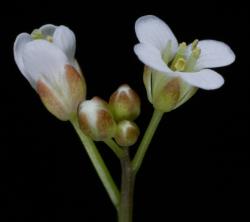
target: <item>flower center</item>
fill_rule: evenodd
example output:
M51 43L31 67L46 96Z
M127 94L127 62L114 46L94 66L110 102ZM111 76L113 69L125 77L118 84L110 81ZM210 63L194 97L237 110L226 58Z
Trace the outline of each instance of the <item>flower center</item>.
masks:
M53 37L49 35L45 35L40 31L42 30L36 29L31 33L31 36L33 40L37 40L41 39L46 40L50 42L53 42Z
M171 42L168 43L166 48L163 54L163 59L169 66L173 71L190 72L194 71L195 66L198 59L200 55L201 51L201 50L198 46L198 39L194 40L192 44L191 49L188 48L186 43L184 42L180 43L177 51L173 59L171 60L170 61L171 49Z

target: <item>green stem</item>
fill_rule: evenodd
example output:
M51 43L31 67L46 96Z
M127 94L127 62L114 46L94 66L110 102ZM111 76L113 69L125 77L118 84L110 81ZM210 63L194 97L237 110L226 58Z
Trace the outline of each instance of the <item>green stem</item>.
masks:
M118 189L111 175L110 175L109 171L104 162L100 154L93 141L88 137L84 134L82 132L79 127L78 121L74 118L71 122L73 126L81 140L90 159L96 171L106 190L112 202L117 210L119 209L120 198L120 194Z
M164 113L160 111L156 110L155 110L152 117L148 127L141 142L134 158L132 162L133 172L134 170L135 174L137 173L141 165L147 150L150 143L157 128L162 117Z
M116 156L120 159L124 156L124 152L121 147L118 146L115 141L111 139L108 139L104 141L105 144L110 147L112 151L116 154Z
M128 148L124 148L125 150L125 154L121 159L122 178L121 185L121 200L119 209L118 214L118 221L121 222L132 222L133 218L132 219L133 207L133 196L135 179L135 175L133 172L132 168L132 164L130 160Z

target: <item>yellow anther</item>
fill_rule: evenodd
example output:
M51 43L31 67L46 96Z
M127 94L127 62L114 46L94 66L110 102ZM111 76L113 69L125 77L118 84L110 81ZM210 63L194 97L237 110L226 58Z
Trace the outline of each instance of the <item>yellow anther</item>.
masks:
M44 35L43 34L39 29L35 29L31 34L32 39L36 40L37 39L44 39Z
M183 71L185 69L186 65L186 60L184 58L180 58L175 62L174 67L174 69L177 71Z
M53 37L48 35L47 36L43 34L41 30L37 29L35 29L31 34L32 39L34 40L43 39L48 41L49 42L53 42Z
M52 42L53 42L53 37L51 36L47 36L46 39L47 41Z

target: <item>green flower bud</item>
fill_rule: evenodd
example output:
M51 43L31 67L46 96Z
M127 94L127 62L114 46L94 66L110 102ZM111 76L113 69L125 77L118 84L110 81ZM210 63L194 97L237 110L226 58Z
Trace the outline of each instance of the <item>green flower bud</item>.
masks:
M126 120L130 120L132 121L138 117L140 113L140 99L136 92L129 87L129 86L125 84L121 86L111 95L109 102L110 108L113 114L116 121Z
M78 114L78 118L80 127L83 132L94 140L97 141L104 141L104 140L112 138L115 134L116 130L116 124L106 102L98 97L94 97L93 99L82 102L79 107Z
M137 125L133 122L126 120L122 120L124 121L119 122L117 126L117 130L115 136L115 140L117 143L118 144L123 147L128 147L134 145L139 137L140 131Z

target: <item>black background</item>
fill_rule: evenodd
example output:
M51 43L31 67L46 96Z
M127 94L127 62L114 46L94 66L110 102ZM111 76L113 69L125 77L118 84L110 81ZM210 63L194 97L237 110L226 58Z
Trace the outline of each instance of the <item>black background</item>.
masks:
M142 168L137 178L135 198L135 221L176 221L182 219L202 221L215 218L221 220L234 217L241 221L240 217L247 216L247 205L245 201L249 202L249 69L249 35L247 31L249 24L249 10L243 6L221 7L212 4L208 7L204 5L186 8L180 4L173 6L162 3L158 5L158 9L153 8L154 3L147 5L125 5L121 3L100 5L97 2L95 8L70 2L52 7L50 2L34 2L28 5L12 5L11 10L1 16L1 98L2 124L0 156L3 209L8 215L3 221L103 221L116 221L115 211L82 146L69 123L59 121L46 111L35 92L21 74L14 63L12 49L15 38L20 32L30 32L35 28L48 23L59 25L63 24L69 27L75 32L77 40L77 49L76 56L84 72L88 86L88 99L97 95L107 100L113 91L122 83L127 83L138 92L142 100L142 113L137 122L143 132L147 125L153 110L147 99L142 80L143 66L138 60L133 52L133 46L137 41L134 31L134 22L138 17L148 14L155 14L167 22L179 41L191 42L195 39L215 39L228 43L236 54L236 62L228 67L217 69L225 78L225 84L221 89L214 91L200 91L187 103L178 109L164 116L146 157ZM100 150L117 182L119 183L119 163L107 147L98 142Z

